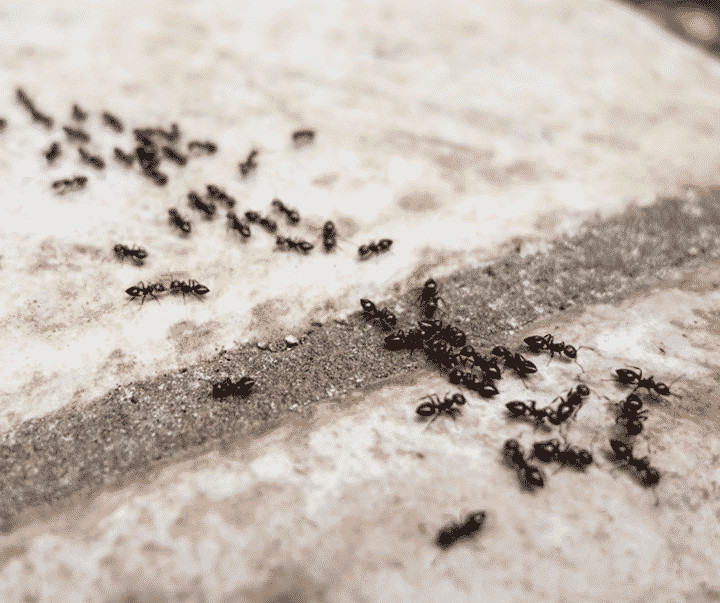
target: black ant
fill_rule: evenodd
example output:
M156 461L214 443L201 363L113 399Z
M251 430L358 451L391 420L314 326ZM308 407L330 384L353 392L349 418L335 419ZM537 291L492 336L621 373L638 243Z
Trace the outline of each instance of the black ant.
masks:
M461 349L460 354L464 362L469 361L472 366L476 366L480 368L486 377L490 379L498 380L502 378L501 372L497 362L497 357L489 358L484 356L475 350L473 346L467 345Z
M173 280L170 284L169 291L173 294L182 293L184 299L186 294L192 294L198 297L207 294L210 290L205 286L194 280L185 281L179 280Z
M229 377L219 382L213 384L212 392L213 398L222 398L234 395L246 397L250 394L255 382L255 380L250 377L243 377L235 383Z
M297 149L298 147L304 146L313 142L315 135L315 131L310 129L296 130L292 135L292 139Z
M635 436L641 433L644 427L643 423L647 418L648 410L642 410L643 403L639 396L631 393L619 407L616 423L621 424L625 431L627 436Z
M435 544L442 549L448 548L460 539L473 537L483 527L486 517L486 511L477 511L468 514L464 521L460 523L452 522L441 529L436 537Z
M430 401L421 404L417 407L416 412L420 417L427 417L434 416L430 424L436 420L441 414L445 414L454 420L460 412L460 407L466 403L465 397L460 393L456 393L452 395L447 394L442 402L436 394L431 394L420 399L422 400L426 399Z
M394 242L389 239L381 239L376 243L373 241L366 245L361 245L358 249L358 254L360 259L363 260L367 259L374 254L376 255L388 251Z
M247 238L251 237L251 232L249 226L239 220L234 212L230 211L227 214L228 224L229 228L238 232L242 237Z
M119 118L112 114L108 112L103 112L102 115L103 122L117 133L121 133L125 130L123 124Z
M252 171L257 168L257 163L255 162L255 158L258 154L257 150L253 148L248 155L245 161L240 163L239 167L242 177L244 178Z
M32 119L42 124L48 128L52 128L54 121L51 117L39 111L35 106L33 102L21 87L16 90L16 97L19 103L23 105L31 115Z
M0 118L0 133L4 132L6 128L8 123L6 118Z
M62 152L60 144L57 142L53 142L47 151L44 152L45 158L50 163L54 162L58 158L59 158Z
M146 176L159 186L163 186L167 184L168 180L167 175L154 169L145 169L143 171Z
M495 356L502 358L506 367L512 370L514 370L518 377L523 378L530 374L538 372L535 364L528 360L518 353L513 353L503 346L497 346L493 348L491 353Z
M161 283L151 283L146 286L141 281L137 286L133 286L124 291L133 299L142 296L141 305L144 303L144 300L148 295L160 303L155 294L158 293L162 293L166 291L165 286Z
M463 370L457 367L450 371L449 376L450 383L462 385L472 391L474 391L484 398L491 398L499 393L493 381L488 378L484 375L481 377L470 371Z
M423 314L424 318L432 318L439 307L439 303L442 299L438 294L438 287L436 281L430 277L424 284L423 288L418 296Z
M77 176L70 179L65 179L57 180L52 183L52 188L59 194L63 194L70 191L75 191L83 189L86 185L88 180L86 176Z
M104 169L105 163L103 159L99 156L91 154L83 148L81 146L78 150L81 162L92 166L97 169Z
M544 463L556 462L564 466L572 467L578 471L582 471L593 462L592 454L587 450L574 446L568 444L563 448L559 439L550 439L550 440L534 443L531 458L536 458Z
M114 151L114 155L117 160L129 167L133 165L135 157L132 153L126 153L121 149L115 146Z
M185 156L168 146L163 146L162 149L163 152L166 157L175 163L180 166L185 166L188 160L187 156Z
M637 367L631 367L637 369L637 371L626 369L616 369L617 380L622 384L627 385L635 384L635 390L642 388L654 391L658 394L663 396L667 396L671 394L669 388L666 384L655 382L653 376L646 378L642 378L642 370Z
M140 247L131 248L123 244L116 244L113 248L113 250L118 259L122 261L126 258L131 258L136 264L141 265L148 255L146 250Z
M545 482L543 473L540 468L528 462L525 456L523 448L516 439L509 439L505 441L503 448L503 455L506 463L517 471L521 483L526 489L531 490L544 487Z
M373 302L367 299L361 299L360 301L366 320L377 320L380 324L383 330L388 331L394 327L397 323L397 318L388 308L384 308L380 311Z
M422 349L424 345L424 340L422 332L417 328L411 328L406 332L402 330L390 335L385 338L385 347L390 350L397 351L404 349L414 350L417 349Z
M563 342L555 342L552 334L547 334L542 337L538 335L528 337L523 340L532 353L538 353L546 350L551 352L551 358L556 354L560 355L564 354L567 358L574 359L577 357L577 349L571 345L567 345Z
M88 143L91 139L90 135L84 131L78 128L74 128L67 126L63 126L63 129L68 139L84 143Z
M193 140L188 143L188 151L192 152L196 150L200 152L204 152L208 154L214 154L217 150L217 145L209 141L203 141Z
M209 198L219 201L221 201L226 204L228 208L232 209L236 205L236 200L221 189L214 185L210 184L206 186L207 190L207 194Z
M509 413L513 418L530 420L534 422L536 426L539 426L547 421L550 422L554 416L554 410L549 406L541 408L537 408L536 401L532 400L527 404L521 401L512 401L506 404Z
M633 456L633 445L625 443L619 440L611 439L610 444L617 460L620 461L620 467L624 466L631 467L635 472L637 478L644 487L652 487L659 483L661 476L660 472L655 468L651 466L649 457L647 456L641 458Z
M331 252L336 248L337 244L337 231L335 225L332 221L329 220L324 223L322 230L323 246L326 252Z
M580 384L568 392L566 400L559 395L560 404L549 419L552 424L558 426L575 416L584 403L584 398L590 395L590 391L587 386Z
M271 233L275 233L277 229L277 223L273 220L262 216L257 212L250 210L245 212L245 216L248 221L252 223L256 223Z
M466 334L459 328L449 324L445 325L440 321L436 320L424 320L417 323L419 327L427 339L439 338L445 341L454 347L460 347L465 345L466 341Z
M191 223L183 218L175 208L172 208L168 210L170 224L174 226L187 235L191 232Z
M314 245L304 240L294 240L290 238L282 236L276 236L276 248L283 250L296 250L304 254L309 253L314 247Z
M188 193L189 205L193 208L204 213L207 219L211 219L214 217L216 210L215 204L212 201L205 203L196 192L192 191Z
M280 212L286 215L290 223L295 224L299 223L300 219L299 213L296 209L292 209L286 206L279 198L272 199L271 205Z
M88 118L88 113L81 108L78 104L74 104L72 110L72 117L77 121L84 121Z

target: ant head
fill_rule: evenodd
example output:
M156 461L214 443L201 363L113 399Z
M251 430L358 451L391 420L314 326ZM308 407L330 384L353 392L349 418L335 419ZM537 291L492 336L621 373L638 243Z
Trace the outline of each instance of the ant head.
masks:
M638 395L633 393L633 394L628 395L623 406L628 410L636 411L642 408L643 404L641 399Z
M256 212L251 210L249 210L245 212L245 216L250 222L254 222L259 220L260 219L260 215Z
M276 198L272 200L271 205L276 208L279 209L285 208L283 203L279 198Z
M529 412L530 408L527 404L521 401L513 401L506 403L506 407L511 414L516 417L527 416Z
M481 396L485 398L492 397L499 394L499 392L493 382L484 380L479 384L478 392Z
M666 384L662 383L656 383L654 389L657 394L665 396L670 395L670 390L669 388Z
M590 395L590 390L586 385L582 384L581 384L577 386L576 385L575 391L579 396L585 397Z
M466 400L463 394L459 393L455 393L451 398L454 404L458 405L462 405L466 404Z
M503 448L504 452L508 453L509 452L521 451L521 445L517 439L512 438L505 441Z
M323 226L322 231L325 236L331 236L336 233L336 229L334 223L329 220L325 222Z
M455 385L460 384L462 380L463 374L461 370L457 368L454 369L449 372L449 379L450 383Z
M634 436L638 435L642 432L643 428L643 424L641 420L633 419L625 422L625 426L626 432L628 436Z
M612 439L610 441L610 445L617 458L624 459L629 458L632 454L633 448L632 444L626 444L620 440Z
M113 248L114 252L117 254L122 254L125 250L126 249L125 245L121 244L116 244Z
M198 284L194 286L193 292L198 295L202 295L206 294L210 291L209 288L203 285L199 284Z
M140 291L139 287L135 286L133 286L125 290L125 292L129 295L135 297L140 295Z
M621 383L626 384L630 384L634 383L640 379L641 373L630 369L616 369L617 380Z
M659 471L655 468L651 466L646 467L648 468L641 470L640 475L641 481L643 486L647 487L651 487L657 485L661 479L661 475Z
M531 489L534 488L542 488L544 485L544 476L542 471L537 467L533 465L529 465L524 468L523 474L523 478L526 486Z
M310 243L305 241L301 241L298 245L302 252L305 253L309 253L314 247L314 245Z
M393 241L389 239L380 239L380 241L378 241L378 248L382 251L388 250L392 245Z
M542 337L538 335L534 335L528 337L523 340L526 345L532 350L530 351L541 350L546 344L546 340Z
M291 223L295 224L299 222L300 220L300 216L298 211L296 210L291 210L288 214L288 219L289 219Z
M577 355L577 351L575 347L571 345L566 345L563 350L566 356L569 358L575 359Z
M367 313L375 313L377 310L376 305L370 300L363 298L360 302L362 309ZM278 240L282 238L283 237L278 237Z
M478 527L482 525L486 518L486 511L478 511L469 514L466 519L465 524L473 524Z
M424 284L424 292L428 293L437 291L437 284L435 280L431 278L428 278Z
M506 347L502 346L496 346L491 350L492 355L500 357L506 357L510 355L509 351Z

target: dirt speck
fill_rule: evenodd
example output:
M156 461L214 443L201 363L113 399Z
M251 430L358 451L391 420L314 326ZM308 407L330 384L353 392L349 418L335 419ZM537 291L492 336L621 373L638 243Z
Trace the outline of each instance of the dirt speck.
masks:
M421 191L417 191L403 195L397 201L397 205L407 212L420 213L427 212L438 208L441 204L439 200L429 192Z

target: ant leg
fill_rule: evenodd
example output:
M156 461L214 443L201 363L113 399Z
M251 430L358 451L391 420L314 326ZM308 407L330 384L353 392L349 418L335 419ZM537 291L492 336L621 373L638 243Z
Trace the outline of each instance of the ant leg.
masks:
M425 430L427 430L437 419L440 415L440 414L438 411L428 423L424 429Z
M585 370L581 364L577 361L577 358L573 359L574 363L578 365L578 366L581 370L581 372L585 373Z

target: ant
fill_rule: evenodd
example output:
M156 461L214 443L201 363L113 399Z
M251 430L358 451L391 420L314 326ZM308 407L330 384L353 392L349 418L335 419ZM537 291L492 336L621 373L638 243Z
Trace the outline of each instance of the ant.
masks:
M389 239L381 239L376 243L373 241L366 245L361 245L358 249L358 253L360 260L365 260L374 254L378 255L389 250L393 243L393 241Z
M224 202L231 210L235 206L236 200L221 189L214 185L210 184L206 186L207 192L208 197L215 200Z
M486 511L477 511L468 514L464 521L460 523L454 522L447 525L440 530L436 538L435 543L438 547L445 549L451 546L460 539L473 537L482 528L486 518Z
M247 397L250 393L256 381L250 377L243 377L235 383L228 376L227 378L217 383L213 383L212 394L214 398L223 398L233 395L237 395L243 397Z
M249 226L239 220L234 212L229 211L226 216L227 216L229 229L230 228L238 232L242 237L247 238L251 237L251 232Z
M72 110L72 117L77 121L84 121L88 118L88 113L81 108L78 104L74 104Z
M530 374L537 372L537 368L534 363L528 360L518 353L513 354L513 353L503 346L497 346L492 349L492 355L502 358L506 367L515 371L519 378L523 378Z
M122 261L126 258L130 258L138 265L142 265L144 260L148 255L146 250L140 247L131 248L123 244L116 244L113 248L113 250L118 259Z
M180 166L185 166L188 160L187 156L185 156L168 146L163 146L162 149L163 152L166 157L175 163Z
M216 206L211 201L207 203L203 201L197 193L192 191L188 193L189 205L193 208L198 210L204 213L207 219L212 219L215 214L216 210Z
M144 169L144 174L159 186L163 186L167 184L168 179L167 175L154 169Z
M521 401L512 401L506 404L508 411L513 418L520 419L527 419L532 420L537 427L546 421L551 422L555 414L552 408L549 406L541 408L537 408L536 401L532 400L527 404Z
M90 135L84 131L78 128L74 128L67 126L63 126L63 129L68 139L84 143L88 143L91 139Z
M475 374L471 371L465 371L456 367L450 371L449 376L450 383L455 384L460 384L472 391L474 391L484 398L491 398L499 393L494 383L485 376L481 377Z
M191 223L183 218L174 207L168 210L170 224L174 226L187 235L191 232Z
M390 350L394 351L398 351L402 349L409 349L411 350L423 348L424 344L423 333L417 328L410 328L407 332L400 330L396 333L389 335L385 338L385 347Z
M19 103L25 107L31 115L32 119L42 124L48 128L52 128L54 121L51 117L39 111L35 106L33 102L21 87L16 90L16 97Z
M119 118L112 114L106 111L102 113L103 122L117 133L121 133L125 130L123 124Z
M277 223L273 220L266 217L262 217L259 213L251 210L245 212L245 216L248 221L252 223L257 223L271 233L275 233L277 229Z
M193 140L188 143L188 152L192 152L195 150L209 154L214 154L217 150L217 145L209 141L201 141Z
M563 342L555 342L552 334L547 334L542 337L538 335L528 337L523 340L532 353L538 353L546 350L550 352L552 358L556 354L560 355L564 354L567 358L574 359L577 357L577 349L571 345L567 345Z
M470 361L472 365L479 367L488 378L498 380L502 378L500 370L497 363L497 358L488 358L479 353L470 345L466 345L460 350L460 355L465 362Z
M282 250L290 250L294 249L299 251L300 253L307 254L314 248L314 245L304 240L294 240L290 238L282 236L276 236L276 247Z
M310 144L314 141L315 131L311 129L296 130L292 135L292 139L297 149L298 148Z
M257 168L257 163L255 162L255 158L258 154L257 150L253 148L248 155L245 161L240 163L239 167L242 177L244 178L252 171Z
M332 221L328 220L323 226L322 230L323 246L326 252L331 252L336 248L337 244L337 231L335 225Z
M63 194L69 191L75 191L83 189L87 183L87 177L83 176L77 176L70 179L65 179L57 180L52 183L52 188L55 189L58 194Z
M131 167L134 161L135 157L132 153L126 153L121 149L115 146L114 151L114 155L117 160L129 167Z
M396 325L397 321L396 316L386 307L379 311L373 302L367 299L361 299L360 301L366 320L378 320L383 330L388 331Z
M622 425L628 437L629 436L635 436L641 433L644 427L643 423L647 418L648 410L642 410L643 403L639 396L633 393L629 395L619 407L616 423Z
M59 158L62 152L60 144L57 142L53 142L47 151L43 152L48 163L52 163L58 158Z
M653 390L658 394L664 396L670 395L669 387L666 384L655 382L653 376L646 378L642 378L642 370L637 367L631 367L637 369L637 371L626 369L618 369L615 371L619 382L624 385L630 385L635 384L635 390L643 388L649 391Z
M454 420L460 412L460 407L466 403L465 397L460 393L456 393L452 395L447 394L442 402L436 394L425 396L420 400L426 399L430 401L421 404L417 407L416 412L420 417L429 417L435 415L429 424L435 421L441 414L445 414Z
M198 297L207 294L210 290L205 286L194 280L185 281L177 280L173 280L170 284L169 291L173 294L182 293L184 299L186 294L192 294Z
M271 205L280 212L286 215L290 223L295 224L299 223L300 219L299 213L296 209L292 209L286 206L278 197L272 200Z
M83 148L81 146L78 150L81 162L92 166L98 169L104 169L105 165L104 161L101 157L96 155L92 155Z
M418 296L423 314L424 318L433 318L433 317L439 306L438 302L443 299L438 294L438 287L436 281L430 277L424 284L423 288Z
M590 390L585 385L580 384L568 392L566 400L559 395L556 399L560 400L557 410L555 410L549 420L552 424L558 426L575 416L584 403L583 398L589 396Z
M452 325L443 325L442 321L434 320L424 320L417 323L419 327L427 339L439 338L445 341L454 347L462 347L466 342L466 334L460 329Z
M505 441L503 448L503 455L506 463L517 471L521 484L527 489L531 491L535 489L544 487L544 476L539 467L529 463L525 456L523 448L516 439L509 439Z
M166 291L165 286L161 283L151 283L146 286L141 281L137 286L133 286L124 291L133 299L142 296L141 305L144 303L144 299L149 295L159 303L158 299L155 295L155 293L162 293Z
M7 122L8 123L6 118L1 118L0 116L0 133L4 132L7 126Z
M633 444L626 444L619 440L611 439L610 444L617 460L620 461L620 467L625 466L630 467L634 470L639 481L645 487L652 487L659 483L661 476L660 472L655 468L651 466L649 457L647 456L640 458L633 455Z
M574 468L579 471L584 471L586 467L593 463L593 459L592 454L587 450L574 446L568 444L563 448L559 440L554 438L549 440L535 443L531 454L531 458L535 458L545 463L556 462L564 466L569 466Z

